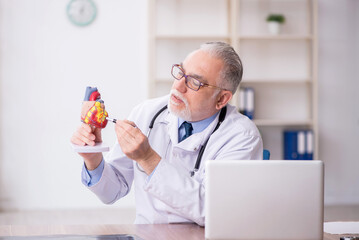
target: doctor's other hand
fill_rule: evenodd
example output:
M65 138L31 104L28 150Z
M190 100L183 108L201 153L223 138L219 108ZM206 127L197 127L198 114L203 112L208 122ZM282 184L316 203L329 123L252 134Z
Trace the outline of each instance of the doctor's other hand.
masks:
M129 158L139 163L147 174L150 174L156 167L162 158L153 150L148 141L148 138L142 133L140 129L136 127L135 123L127 120L117 120L115 127L116 134L117 136L118 142L124 154Z
M95 143L102 142L101 131L101 129L99 128L92 127L86 123L82 123L80 127L75 131L71 138L71 143L82 146L89 145L94 147ZM80 156L84 159L87 169L90 170L96 169L99 164L101 163L102 159L103 158L102 153L79 153Z

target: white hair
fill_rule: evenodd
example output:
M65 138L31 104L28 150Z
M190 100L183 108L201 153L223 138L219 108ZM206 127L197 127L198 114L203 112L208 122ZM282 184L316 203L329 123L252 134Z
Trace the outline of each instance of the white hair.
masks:
M243 72L243 68L242 63L238 55L233 48L229 44L222 42L208 42L200 45L200 50L204 51L208 53L212 56L221 59L223 62L223 68L220 74L220 80L219 85L223 88L229 90L234 94L236 91L242 78Z

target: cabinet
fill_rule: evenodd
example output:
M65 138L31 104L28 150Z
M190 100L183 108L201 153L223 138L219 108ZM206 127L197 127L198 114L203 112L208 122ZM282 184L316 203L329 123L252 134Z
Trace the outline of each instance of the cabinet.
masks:
M184 60L188 53L198 48L201 43L208 41L222 41L230 43L241 57L244 68L244 74L240 87L250 87L254 89L255 95L255 115L253 120L259 128L263 138L264 147L271 151L271 159L283 159L283 131L287 129L311 129L314 134L314 159L318 158L317 95L317 35L316 30L317 4L316 0L149 0L149 97L161 96L168 93L173 81L170 74L170 70L173 63L179 63ZM267 28L266 16L271 13L280 13L284 15L286 20L282 27L281 33L277 35L271 35ZM240 101L237 93L231 103L239 107Z

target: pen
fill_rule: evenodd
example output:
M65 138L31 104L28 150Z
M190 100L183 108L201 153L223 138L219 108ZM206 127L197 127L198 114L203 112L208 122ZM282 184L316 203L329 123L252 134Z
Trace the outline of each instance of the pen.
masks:
M106 120L110 121L114 123L118 122L117 121L117 119L113 119L113 118L106 117Z
M118 122L117 121L117 119L106 117L106 120L110 121L114 123ZM133 122L133 124L130 123L131 126L135 128L137 128L137 127L136 124L135 126Z

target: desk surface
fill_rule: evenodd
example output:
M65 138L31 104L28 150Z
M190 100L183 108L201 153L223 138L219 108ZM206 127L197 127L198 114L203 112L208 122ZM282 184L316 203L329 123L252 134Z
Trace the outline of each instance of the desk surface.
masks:
M181 239L192 240L204 240L204 228L194 224L145 224L141 225L127 224L120 224L118 225L45 225L41 226L37 225L33 226L25 225L6 225L0 226L0 236L26 236L67 234L74 235L100 235L123 234L130 234L135 235L146 240L177 240ZM338 240L341 236L324 233L324 240Z

